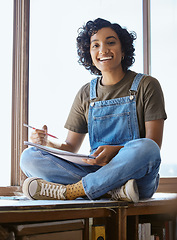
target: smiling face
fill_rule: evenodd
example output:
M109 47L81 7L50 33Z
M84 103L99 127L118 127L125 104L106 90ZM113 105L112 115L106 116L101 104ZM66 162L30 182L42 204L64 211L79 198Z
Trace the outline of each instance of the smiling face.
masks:
M122 68L121 61L124 54L122 51L121 43L116 32L110 28L106 27L101 29L91 37L90 42L90 52L93 63L102 73L106 72L117 71L123 71Z

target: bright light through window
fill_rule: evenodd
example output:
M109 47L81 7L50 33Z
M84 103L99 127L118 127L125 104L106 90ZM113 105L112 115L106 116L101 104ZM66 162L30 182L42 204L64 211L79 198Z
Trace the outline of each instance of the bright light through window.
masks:
M166 105L166 109L168 118L165 123L162 151L161 150L162 160L161 171L161 176L177 176L176 146L176 140L177 128L176 121L177 117L176 104L176 97L177 81L176 72L177 60L176 56L177 50L177 0L157 0L155 1L151 1L151 26L152 36L151 41L152 49L151 53L152 61L152 75L156 77L160 82L164 92L165 99Z
M0 67L1 65L0 76L1 87L0 102L1 115L0 119L1 133L0 144L1 148L0 169L0 186L6 186L10 185L11 158L11 103L12 69L12 45L13 23L13 1L7 0L9 1L0 1L0 27L1 31L0 44Z
M90 0L89 2L85 0L69 1L65 1L61 2L57 0L31 0L30 19L30 74L29 78L30 84L30 101L29 122L36 127L40 128L43 124L47 124L50 132L58 136L61 141L65 141L66 133L64 127L71 105L76 94L80 87L95 77L77 63L77 58L76 45L77 29L89 20L93 20L99 17L104 18L112 22L116 22L125 27L129 30L137 32L136 49L136 62L132 69L138 72L143 72L142 39L142 8L141 1L137 0L133 1L129 0L121 1L114 0L108 1L104 0L100 1ZM89 149L88 138L80 151L88 154Z

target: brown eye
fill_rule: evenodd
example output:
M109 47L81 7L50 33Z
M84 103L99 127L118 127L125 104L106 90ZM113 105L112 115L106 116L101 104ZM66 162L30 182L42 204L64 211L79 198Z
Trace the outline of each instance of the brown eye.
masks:
M96 48L100 45L97 44L95 44L91 46L93 47L91 48Z
M115 43L115 41L110 41L112 42L108 42L108 45L114 45Z

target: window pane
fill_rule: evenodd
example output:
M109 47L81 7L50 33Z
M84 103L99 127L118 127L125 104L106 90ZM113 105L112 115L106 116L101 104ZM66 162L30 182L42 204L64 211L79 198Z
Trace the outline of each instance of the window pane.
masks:
M152 19L151 24L152 37L151 41L152 47L152 75L157 78L160 82L164 92L166 107L168 118L165 123L165 127L163 141L162 151L161 153L162 157L161 176L177 176L176 146L176 139L177 127L176 123L177 115L175 100L177 85L176 72L177 60L176 56L177 50L177 0L157 0L155 1L151 1L151 15Z
M57 0L31 0L30 19L30 107L30 124L40 128L43 124L47 124L50 132L58 136L61 141L65 140L66 132L64 125L74 98L80 87L95 77L89 73L84 67L79 65L77 61L76 42L77 32L78 28L88 21L101 17L126 27L131 31L135 31L138 37L136 43L136 61L133 67L134 71L142 72L143 66L142 43L142 5L140 0L131 1L131 0L120 1L114 0L109 1L103 0L99 1L91 0L89 2L85 0L69 1L65 1L61 2ZM89 146L87 142L81 150L81 152L89 152Z
M11 96L12 74L12 45L13 23L13 1L7 0L9 1L4 1L0 0L0 27L1 31L0 46L0 63L1 69L0 73L1 89L0 99L1 113L0 122L1 130L0 147L1 145L2 154L0 160L0 166L1 164L0 173L0 186L10 185L11 155Z

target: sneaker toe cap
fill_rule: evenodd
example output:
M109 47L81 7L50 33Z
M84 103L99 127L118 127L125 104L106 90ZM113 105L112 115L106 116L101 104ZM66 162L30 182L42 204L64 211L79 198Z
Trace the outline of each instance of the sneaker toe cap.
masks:
M36 180L35 180L31 182L29 186L30 186L28 190L30 196L33 197L35 194L37 190L37 187L38 185Z

